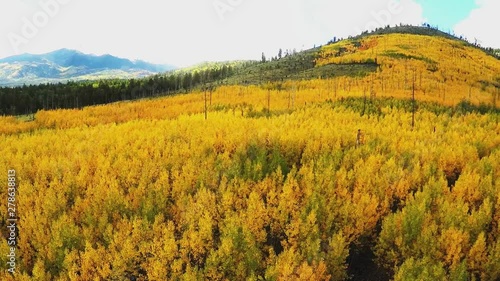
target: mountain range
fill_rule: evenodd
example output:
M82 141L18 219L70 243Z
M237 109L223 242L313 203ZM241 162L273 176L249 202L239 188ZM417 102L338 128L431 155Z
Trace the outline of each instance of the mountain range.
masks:
M0 86L13 86L27 84L35 84L65 82L71 80L76 81L115 78L138 78L175 69L175 66L154 64L139 60L134 61L109 55L103 55L99 56L95 55L87 54L74 50L66 49L61 49L56 51L44 54L24 54L0 59Z

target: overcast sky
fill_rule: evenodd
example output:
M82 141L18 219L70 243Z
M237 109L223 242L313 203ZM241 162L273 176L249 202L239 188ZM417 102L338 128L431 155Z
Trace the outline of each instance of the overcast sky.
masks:
M178 66L186 66L200 62L241 59L259 59L263 51L269 56L275 56L280 48L301 50L325 43L334 37L347 37L378 26L392 25L400 23L419 24L426 22L467 37L472 41L477 38L482 45L500 48L500 37L497 29L500 25L500 0L277 0L76 0L0 0L0 58L23 53L44 53L63 48L75 49L85 53L102 54L106 53L131 59L141 59L157 63L166 63Z

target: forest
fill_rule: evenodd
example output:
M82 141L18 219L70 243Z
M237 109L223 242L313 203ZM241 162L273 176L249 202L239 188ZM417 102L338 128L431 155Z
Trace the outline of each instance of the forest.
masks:
M40 110L62 109L69 108L81 108L87 106L112 103L117 101L132 100L162 96L188 91L201 84L207 85L230 75L233 70L231 66L225 66L186 73L173 73L165 75L156 75L148 78L125 80L110 80L75 82L71 81L67 83L32 85L25 85L21 87L0 87L0 115L24 115L33 114Z
M0 270L0 280L402 280L500 280L500 114L499 105L500 61L476 48L452 39L410 34L378 34L317 47L315 58L302 68L279 69L279 60L249 65L249 69L270 78L257 83L260 75L245 75L238 68L216 77L210 70L201 70L215 82L186 88L166 96L91 106L64 107L52 109L42 107L27 119L14 116L0 116L0 180L2 204L0 211L0 253L11 252L8 201L11 170L16 172L16 274ZM97 90L107 82L126 92L132 81L89 82L87 88ZM309 53L280 59L285 60L312 58ZM342 75L325 75L334 67L343 68ZM292 77L271 80L279 70ZM2 253L0 263L5 266L11 259ZM319 77L303 78L311 72ZM188 74L178 73L170 77L180 77Z
M499 149L500 141L499 112L491 108L487 111L466 102L453 108L430 102L417 102L416 123L411 127L414 101L388 98L339 97L337 102L306 90L273 92L256 87L244 86L215 91L210 102L206 92L143 101L77 109L39 112L32 123L4 117L1 128L12 128L2 133L0 167L16 170L19 184L19 272L15 280L294 280L338 280L369 275L380 280L495 280L500 278L500 244ZM356 133L359 128L363 135L361 143L357 144ZM240 96L245 101L237 104L231 94ZM11 280L13 276L3 271L2 280ZM6 252L8 245L3 242L0 251ZM2 208L1 217L6 218L6 209ZM2 220L2 230L6 229L6 221ZM6 177L0 183L6 187Z

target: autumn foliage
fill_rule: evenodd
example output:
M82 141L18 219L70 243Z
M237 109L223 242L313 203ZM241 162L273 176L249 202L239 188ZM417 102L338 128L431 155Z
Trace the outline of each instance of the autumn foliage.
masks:
M500 63L497 58L485 54L482 50L469 45L465 42L434 36L404 34L371 35L357 40L346 40L323 47L317 60L317 66L332 64L347 64L374 63L379 65L377 72L361 79L351 79L350 83L355 85L351 91L362 92L367 95L403 97L407 98L411 96L411 91L415 89L417 99L438 102L450 105L454 105L463 100L468 100L476 104L487 103L496 106L500 106Z
M382 70L370 77L358 78L337 77L329 80L292 81L259 86L223 86L211 92L200 91L167 98L120 103L74 110L39 111L32 122L0 117L0 171L16 169L19 183L18 205L19 227L18 271L15 276L0 271L1 280L344 280L353 275L351 257L362 249L368 249L376 267L396 280L498 280L500 276L500 131L498 110L485 114L427 102L416 102L415 127L411 126L413 103L407 99L383 99L379 97L391 93L407 97L408 85L397 85L395 77L404 77L404 65L391 65L392 56L384 46L391 46L393 39L401 45L396 52L417 57L406 37L373 37L335 57L335 45L326 48L322 63L365 59L364 52L378 51ZM417 99L458 103L463 97L453 90L464 82L451 73L458 70L437 63L435 73L424 72ZM423 59L409 59L407 68L416 67L417 74L431 63ZM490 88L473 87L472 98L487 101ZM446 99L439 95L439 74L456 80L446 82ZM6 235L6 209L3 202L0 211L2 235ZM5 238L0 244L0 253L8 253ZM357 144L358 128L363 133L363 143ZM431 53L427 60L440 61L437 54ZM7 186L7 177L0 177L0 186ZM7 188L1 188L0 196L6 198ZM6 265L6 255L1 254L0 263Z

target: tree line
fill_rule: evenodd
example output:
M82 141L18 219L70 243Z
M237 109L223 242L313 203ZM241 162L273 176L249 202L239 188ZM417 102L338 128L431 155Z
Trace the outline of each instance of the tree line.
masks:
M224 65L202 70L196 70L184 73L180 72L173 72L141 79L115 79L95 81L83 81L79 82L71 81L67 83L32 85L24 85L20 87L0 87L0 115L20 115L31 114L41 110L80 108L87 106L96 105L128 100L133 100L188 91L203 84L219 82L235 72L234 66Z

